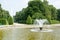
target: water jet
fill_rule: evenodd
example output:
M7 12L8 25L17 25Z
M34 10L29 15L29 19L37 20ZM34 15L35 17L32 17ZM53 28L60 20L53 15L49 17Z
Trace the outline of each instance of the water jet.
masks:
M35 19L34 24L34 25L38 25L39 27L40 28L35 28L31 29L31 31L36 32L52 32L54 30L50 29L45 29L43 25L49 24L48 20L46 19ZM48 28L48 27L47 26L47 28Z

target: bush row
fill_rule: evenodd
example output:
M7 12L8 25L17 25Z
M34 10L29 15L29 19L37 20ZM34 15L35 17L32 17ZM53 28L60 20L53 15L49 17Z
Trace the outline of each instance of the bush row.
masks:
M8 19L0 18L0 25L12 25L13 23L13 18L9 17Z
M53 24L59 24L60 22L60 21L56 20L50 20L50 23Z

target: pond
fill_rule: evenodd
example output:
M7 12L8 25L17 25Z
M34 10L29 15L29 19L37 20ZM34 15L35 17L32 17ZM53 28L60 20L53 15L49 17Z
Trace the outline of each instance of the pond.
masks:
M52 32L34 32L30 31L30 28L19 28L7 29L0 29L0 40L60 40L60 27L54 27L50 29L55 30Z

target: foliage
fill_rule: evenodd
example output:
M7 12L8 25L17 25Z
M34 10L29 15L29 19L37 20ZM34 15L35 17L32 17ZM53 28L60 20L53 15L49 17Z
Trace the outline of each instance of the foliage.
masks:
M48 5L50 6L51 16L52 21L53 20L57 19L57 10L54 6L53 8L53 5Z
M10 15L9 12L3 9L2 8L0 3L0 22L1 24L5 24L5 23L7 24L8 23L9 24L11 22L11 24L13 24L13 21L12 20L13 20L12 17ZM9 21L10 20L10 22ZM4 21L2 22L2 21ZM6 22L4 23L4 22Z
M0 25L7 25L8 23L9 22L5 19L0 19Z
M50 20L51 25L52 24L56 24L60 23L59 21L55 20Z
M15 22L22 23L26 23L26 21L29 15L30 15L31 19L34 21L36 19L48 19L49 22L52 22L49 20L58 20L56 21L60 20L60 18L59 20L60 14L59 16L60 12L52 5L49 5L47 0L42 0L44 1L38 0L33 0L28 2L28 6L27 7L22 9L21 11L15 13L17 14L14 16ZM32 23L33 23L33 22L32 21Z
M57 12L57 20L59 20L60 22L60 9L58 9Z
M11 25L13 24L13 18L11 17L10 16L7 20L10 26Z
M29 16L28 15L26 22L28 24L32 24L32 18Z

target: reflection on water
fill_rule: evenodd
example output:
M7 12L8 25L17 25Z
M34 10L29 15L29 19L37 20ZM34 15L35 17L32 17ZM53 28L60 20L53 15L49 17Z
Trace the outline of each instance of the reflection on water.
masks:
M5 30L7 29L1 29L0 32L0 40L60 40L60 29L58 28L54 29L56 28L53 28L54 32L31 32L30 29L22 28L17 28L15 29L11 29Z

